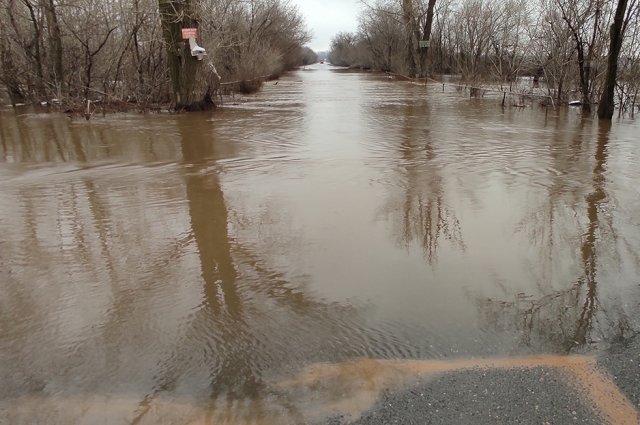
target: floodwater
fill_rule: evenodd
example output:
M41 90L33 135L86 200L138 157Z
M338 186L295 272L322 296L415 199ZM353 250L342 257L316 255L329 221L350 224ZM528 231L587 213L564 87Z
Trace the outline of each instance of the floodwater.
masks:
M331 387L321 379L304 381L305 372L357 360L461 361L472 358L598 353L612 340L640 330L640 139L640 123L629 119L604 126L572 109L500 107L501 99L474 98L454 89L392 81L376 75L339 72L323 65L290 74L260 92L210 114L161 115L116 115L73 121L63 115L2 111L0 117L0 424L277 424L315 422L344 410L350 376L334 378L346 385ZM369 367L355 373L372 387L380 386Z

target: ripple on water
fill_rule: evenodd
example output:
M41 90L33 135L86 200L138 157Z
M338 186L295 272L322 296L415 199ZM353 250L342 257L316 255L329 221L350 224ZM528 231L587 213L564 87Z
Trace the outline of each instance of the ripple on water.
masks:
M487 357L506 354L594 349L593 336L601 340L633 325L638 273L638 151L636 123L615 123L607 142L595 124L556 111L502 108L499 100L477 99L436 86L420 87L365 74L328 72L296 72L231 106L210 114L110 117L85 123L58 122L55 132L45 118L3 120L3 132L30 135L0 148L0 362L0 423L136 422L305 423L322 400L319 418L342 400L362 395L362 381L373 385L363 408L389 381L442 365L428 359ZM392 363L380 359L421 359L426 363ZM596 292L595 308L587 309L589 289ZM584 340L577 344L574 335L587 329Z

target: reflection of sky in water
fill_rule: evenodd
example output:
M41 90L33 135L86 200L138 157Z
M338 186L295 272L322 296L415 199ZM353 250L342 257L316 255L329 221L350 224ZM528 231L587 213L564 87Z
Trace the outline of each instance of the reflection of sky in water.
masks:
M199 413L225 400L280 399L269 383L276 376L288 376L309 363L357 358L438 358L535 352L554 353L590 349L624 331L640 328L632 313L638 306L638 188L638 147L630 135L638 131L635 122L619 122L609 131L570 112L533 108L503 110L493 100L467 101L458 93L388 81L374 76L322 70L294 73L230 108L207 115L111 116L86 123L48 115L0 115L0 233L0 291L0 328L0 379L8 383L0 393L0 407L12 397L100 397L109 393L127 399L113 410L146 415L149 406L182 398Z

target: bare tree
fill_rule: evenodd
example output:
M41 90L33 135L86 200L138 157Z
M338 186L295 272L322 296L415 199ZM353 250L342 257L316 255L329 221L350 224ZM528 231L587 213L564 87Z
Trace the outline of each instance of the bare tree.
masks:
M4 25L0 25L0 63L2 66L2 71L0 74L0 80L6 88L12 105L23 103L25 100L25 95L22 91L19 79L17 77L19 74L18 69L13 58L7 29Z
M420 20L422 29L421 34L421 40L430 42L433 24L434 12L436 0L428 0L427 6L423 13L420 14ZM429 44L425 47L420 48L419 53L419 61L421 73L422 76L427 75L428 66L427 61L429 49Z
M611 120L614 112L614 92L616 84L619 57L622 47L623 39L634 9L636 5L636 0L631 0L630 4L628 0L618 0L614 20L610 30L610 44L607 65L607 69L605 85L600 98L600 102L598 108L598 118ZM626 8L629 3L629 9Z
M388 72L402 68L405 60L405 52L400 48L404 44L401 14L396 5L390 2L378 2L372 6L366 8L360 17L360 33L366 52L360 52L360 56L370 56L368 62L373 68Z
M181 1L177 0L158 0L159 8L164 40L166 44L167 57L172 84L173 94L176 109L210 109L214 106L212 97L213 91L211 75L207 70L202 60L192 54L190 45L182 36L182 29L192 27L198 29L198 19L194 0Z
M219 87L219 77L229 82L240 80L249 82L257 89L266 75L279 75L289 69L303 64L306 52L303 48L309 37L298 9L287 0L190 0L186 1L172 0L76 0L65 2L50 0L0 0L0 26L2 33L0 44L0 83L6 87L14 103L47 101L62 102L65 109L76 110L82 99L100 100L105 107L126 107L132 103L144 108L171 103L179 109L199 109L212 107L214 96ZM193 56L188 41L183 40L181 30L188 27L198 28L197 42L209 53L200 61ZM226 89L239 89L239 85L229 84Z
M632 18L623 41L622 53L618 65L618 77L616 83L616 91L620 108L619 115L621 115L628 110L633 118L637 105L638 95L640 88L640 4L636 3L635 10L631 10L631 14Z
M57 9L54 0L42 0L44 10L48 27L49 48L53 57L52 60L51 75L53 84L56 89L59 98L64 89L63 82L64 69L63 60L63 50L62 37L58 19Z
M602 48L602 28L608 5L606 0L590 0L586 1L576 0L555 0L557 5L574 41L574 46L577 56L578 71L583 111L587 113L591 112L591 98L593 86L593 75L597 69L595 60L599 58Z
M535 89L545 90L556 105L579 99L585 113L591 111L591 104L604 92L605 78L605 56L609 42L607 29L614 20L614 0L537 0L533 2L522 0L361 0L365 6L361 15L359 31L353 37L364 42L350 60L344 56L341 65L352 66L364 56L374 69L424 76L430 71L457 75L465 81L479 80L501 86L508 84L510 90L525 80L520 77L532 77L532 85L518 89L529 92ZM638 65L638 45L630 40L640 39L637 21L639 7L637 0L628 0L619 56L624 77L608 83L618 95L623 111L637 98L636 69ZM417 41L429 41L426 48L420 48Z
M356 47L358 40L357 35L352 33L340 33L334 37L331 44L331 50L329 55L329 59L332 64L340 66L349 66L355 64L357 56Z
M104 49L111 36L118 27L118 26L111 22L113 15L106 8L104 2L99 2L94 0L90 0L85 3L74 8L65 19L65 27L76 40L81 48L81 53L83 65L82 76L80 76L81 85L81 92L84 99L89 101L96 64L97 55ZM100 28L103 24L105 28Z
M495 32L491 39L492 54L488 56L493 69L493 74L497 76L501 82L508 82L511 88L521 70L530 55L529 46L526 42L525 38L529 31L531 10L527 1L523 0L508 0L497 6Z
M534 72L536 76L542 76L546 84L547 94L556 99L559 103L566 100L565 96L572 77L574 50L569 29L563 23L561 15L551 2L545 1L541 6L541 14L530 35L532 54L532 58L535 68Z
M417 44L416 35L418 31L414 8L413 0L402 0L402 14L404 27L406 56L405 57L408 75L412 78L416 76L417 66L417 56L416 58Z

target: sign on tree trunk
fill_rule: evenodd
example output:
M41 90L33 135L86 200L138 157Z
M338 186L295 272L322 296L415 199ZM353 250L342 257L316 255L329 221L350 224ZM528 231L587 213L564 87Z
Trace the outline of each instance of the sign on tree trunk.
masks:
M158 0L164 40L166 44L168 65L172 82L174 105L176 110L197 110L210 109L214 107L212 96L214 87L218 82L211 67L204 66L202 60L206 54L205 49L199 46L194 42L197 35L197 20L195 4L196 0ZM189 39L191 43L186 43L184 39Z
M186 39L193 38L193 39L197 38L197 28L182 28L181 33L182 31L182 38L186 40Z

